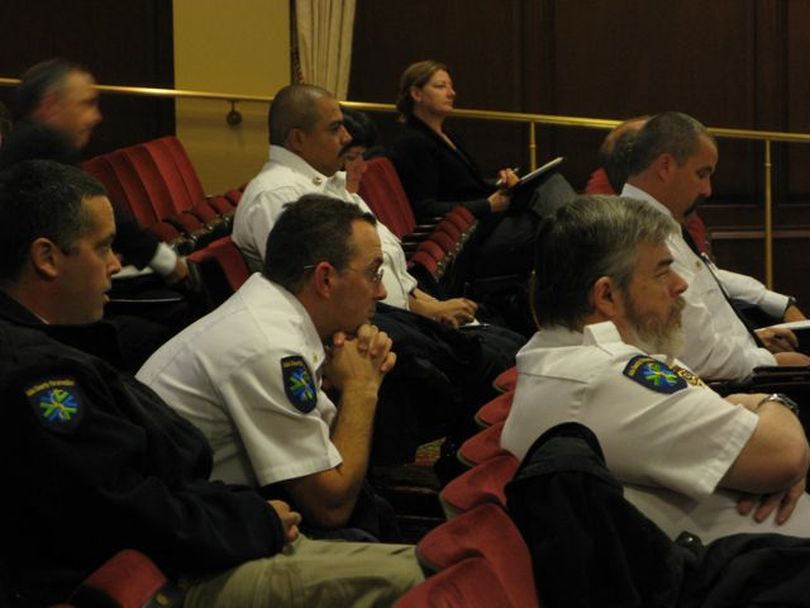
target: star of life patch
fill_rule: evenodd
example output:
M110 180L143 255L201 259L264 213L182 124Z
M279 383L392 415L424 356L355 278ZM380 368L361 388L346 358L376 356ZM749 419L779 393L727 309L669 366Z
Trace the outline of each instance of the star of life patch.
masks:
M687 381L668 365L649 356L637 355L628 362L623 371L624 375L645 387L657 392L668 394L674 393L687 387Z
M85 403L82 393L75 379L68 376L55 376L46 378L40 378L29 384L23 390L25 395L34 412L36 417L41 424L50 430L62 433L72 433L78 425L83 415Z
M317 402L317 388L313 376L302 356L289 356L281 359L282 378L284 389L288 399L296 409L305 414L313 410Z

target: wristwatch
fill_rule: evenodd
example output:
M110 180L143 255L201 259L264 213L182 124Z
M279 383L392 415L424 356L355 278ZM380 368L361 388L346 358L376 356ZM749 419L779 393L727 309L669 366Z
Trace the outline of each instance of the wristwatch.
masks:
M799 416L799 407L797 403L785 394L779 393L774 393L767 396L760 401L753 411L757 411L765 402L775 402L782 405L791 411L794 415Z

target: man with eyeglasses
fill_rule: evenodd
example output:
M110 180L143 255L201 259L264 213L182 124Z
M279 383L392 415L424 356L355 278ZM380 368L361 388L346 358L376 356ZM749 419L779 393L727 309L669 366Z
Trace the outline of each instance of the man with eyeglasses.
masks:
M386 295L373 320L393 338L401 363L385 384L375 433L374 464L391 464L410 461L418 444L448 435L446 462L455 462L455 447L476 428L472 417L476 410L495 395L491 383L499 373L514 364L514 356L526 338L500 327L476 324L477 304L465 298L438 299L422 290L408 270L406 258L398 238L380 222L376 222L382 250ZM270 157L260 173L249 183L237 209L232 236L253 269L258 269L267 257L264 247L267 235L288 202L307 194L325 194L353 204L368 214L370 210L362 198L347 191L345 173L340 170L352 139L344 123L344 116L336 97L319 86L297 84L284 87L275 96L268 116Z
M0 427L0 479L15 495L0 506L0 536L4 540L0 568L0 606L53 606L66 598L71 590L114 553L128 547L144 552L172 579L185 581L185 608L248 606L388 606L423 577L410 545L313 541L298 533L301 516L281 500L268 500L255 491L210 479L213 452L202 433L173 411L156 393L115 367L121 356L115 328L101 320L112 277L121 267L111 248L116 229L112 207L101 184L78 168L47 161L24 161L0 173L0 277L0 386L4 423ZM274 342L290 349L313 323L292 295L259 275L227 310L222 332L198 326L197 330L224 344L188 363L188 374L175 374L172 381L181 386L203 379L216 385L222 395L243 392L243 412L263 408L259 391L272 385L279 361L267 367L249 390L250 349L257 350L268 335L255 329L238 308L252 296L250 313L271 309L280 329L294 335ZM287 267L301 276L301 295L315 282L324 298L338 290L354 292L357 305L344 311L362 322L380 292L373 278L379 256L372 225L348 218L352 235L331 238L332 243L355 245L312 254L313 270L302 271L296 266L310 263L291 259ZM344 387L343 409L332 427L336 446L339 432L352 434L356 449L362 449L364 419L373 415L374 389L392 359L385 338L363 325L368 344L363 354L349 341L334 347L329 376ZM324 352L316 335L312 351L283 351L290 369L302 372L313 353ZM211 419L204 426L218 440L217 461L223 462L222 433L228 428L212 408L199 415ZM208 380L200 372L213 358L223 374ZM230 384L225 369L244 368L239 381ZM299 372L295 387L318 389ZM288 418L304 417L290 401ZM312 313L319 330L334 328ZM354 455L342 453L346 476ZM315 399L304 394L297 402L302 409ZM175 373L167 356L165 371ZM306 465L302 456L291 465ZM292 423L282 429L294 433Z
M308 195L286 207L267 238L267 259L261 274L255 273L229 300L166 343L144 365L136 376L205 433L214 451L213 479L259 488L266 498L285 498L304 516L304 529L316 535L329 536L337 529L357 528L379 539L390 539L393 533L377 498L364 486L379 386L396 361L387 335L368 323L377 302L387 295L382 281L382 254L374 217L345 202L320 195ZM340 393L335 403L323 390L324 384ZM341 531L341 537L368 539L363 533Z

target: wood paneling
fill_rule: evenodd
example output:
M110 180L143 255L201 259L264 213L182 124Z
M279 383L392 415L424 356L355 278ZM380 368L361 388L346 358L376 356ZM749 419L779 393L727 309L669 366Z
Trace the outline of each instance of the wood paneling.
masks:
M85 65L101 83L173 88L172 4L163 0L85 0L81 2L62 2L58 0L32 0L28 2L0 1L0 21L3 33L0 37L0 74L6 77L17 77L28 67L41 60L61 56ZM102 95L101 104L104 121L97 128L86 152L88 156L174 132L174 102L170 100ZM2 87L0 94L5 101L11 90Z
M810 132L810 79L807 75L807 58L810 54L810 1L797 0L512 0L475 2L419 0L358 0L350 99L393 102L398 74L410 61L431 56L449 63L457 86L457 106L619 119L671 109L685 111L710 126ZM776 287L796 294L810 306L810 286L806 288L808 238L804 230L810 222L810 146L774 144L772 155L776 228L782 231L775 245ZM764 192L763 145L723 138L711 202L702 213L717 237L741 228L762 230ZM516 157L525 167L527 131L513 126L454 119L451 125L462 131L471 151L488 172L512 164ZM538 159L560 154L567 157L564 174L575 187L582 188L596 163L596 151L604 133L596 130L542 128L538 131ZM719 239L717 250L725 267L764 277L761 237ZM397 133L390 121L383 131L383 144Z

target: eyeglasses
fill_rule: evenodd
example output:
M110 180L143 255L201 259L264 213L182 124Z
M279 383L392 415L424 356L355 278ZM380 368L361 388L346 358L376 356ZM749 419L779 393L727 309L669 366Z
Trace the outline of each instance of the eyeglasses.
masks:
M370 269L356 269L348 267L343 270L352 271L362 273L369 279L371 283L375 284L379 284L382 280L384 273L384 267L379 267L377 271L373 271Z
M384 273L384 269L381 265L376 271L369 269L357 269L349 267L342 269L342 271L349 271L358 272L364 274L372 284L377 285L381 283ZM303 267L304 270L314 270L318 264L311 264Z

